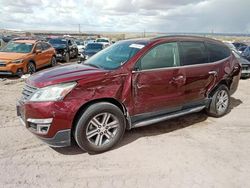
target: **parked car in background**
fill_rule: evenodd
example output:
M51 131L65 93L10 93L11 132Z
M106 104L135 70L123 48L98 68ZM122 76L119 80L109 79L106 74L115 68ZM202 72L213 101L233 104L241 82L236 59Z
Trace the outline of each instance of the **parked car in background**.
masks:
M94 42L96 43L91 43L87 44L87 45L83 53L82 54L81 56L80 54L80 61L85 60L89 58L97 53L102 50L109 46L109 44Z
M87 45L85 41L79 40L74 41L76 42L78 50L78 55L82 54L83 53L85 48L86 48L86 44Z
M107 38L99 38L95 40L97 41L96 42L110 45L113 43Z
M230 49L221 42L207 38L187 36L168 36L150 39L137 39L120 41L98 53L83 63L65 66L43 71L28 78L23 91L24 95L17 104L17 113L26 128L50 145L56 147L69 146L73 138L81 149L91 153L98 153L106 151L115 146L122 138L125 130L157 123L163 121L180 116L204 110L211 116L220 117L227 114L230 106L230 95L237 90L241 69L241 65L232 53Z
M6 46L8 42L12 39L10 36L4 37L6 36L0 36L0 49Z
M20 77L25 73L33 74L38 69L49 65L54 66L57 64L56 57L56 53L53 47L48 43L40 41L34 40L16 40L8 43L4 48L0 50L0 75L16 75Z
M78 49L77 45L74 40L75 39L67 38L53 38L49 40L49 43L55 48L56 52L56 56L57 60L62 61L69 62L71 58L77 58L78 56Z
M233 42L232 44L235 46L237 50L242 47L246 47L248 46L244 43L240 42Z
M250 61L249 61L243 57L241 55L238 51L232 51L235 56L240 63L242 67L241 78L250 78Z
M250 46L248 46L242 53L241 55L243 55L241 56L248 60L250 61Z
M237 51L240 53L240 54L244 52L247 47L248 46L241 46L243 47L239 47Z

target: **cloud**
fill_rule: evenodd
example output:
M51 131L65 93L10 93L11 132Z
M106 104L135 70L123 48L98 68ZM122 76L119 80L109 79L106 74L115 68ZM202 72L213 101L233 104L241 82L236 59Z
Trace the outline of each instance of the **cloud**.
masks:
M50 30L66 30L77 31L80 23L83 31L137 31L141 32L145 29L146 31L159 32L211 32L212 30L216 32L236 32L243 33L250 32L250 20L249 22L250 13L249 9L250 5L250 0L244 0L239 1L233 0L168 0L104 0L15 0L0 0L0 14L1 18L0 23L0 28L11 28L37 30L45 29Z

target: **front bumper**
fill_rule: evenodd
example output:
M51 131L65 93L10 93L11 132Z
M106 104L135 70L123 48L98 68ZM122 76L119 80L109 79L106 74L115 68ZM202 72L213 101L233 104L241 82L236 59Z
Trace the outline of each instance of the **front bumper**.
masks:
M0 75L15 75L15 73L16 73L18 69L22 69L24 72L24 65L23 63L17 64L11 63L9 64L4 65L6 66L1 66L0 69Z
M17 111L17 115L20 119L22 123L28 130L34 134L40 139L49 145L53 147L65 147L71 145L71 127L72 123L70 109L66 108L64 110L62 104L55 102L35 103L31 103L20 101L18 101L16 107Z

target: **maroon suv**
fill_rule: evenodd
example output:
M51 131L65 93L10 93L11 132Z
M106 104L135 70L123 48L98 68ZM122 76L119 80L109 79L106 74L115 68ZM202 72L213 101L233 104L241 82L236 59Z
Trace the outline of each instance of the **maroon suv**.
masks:
M22 97L17 105L17 112L26 128L50 145L56 147L70 146L73 138L81 148L92 153L97 153L107 151L121 140L125 130L148 125L198 111L205 110L210 116L219 117L225 115L228 111L230 103L230 95L236 91L240 77L241 66L229 49L221 42L207 38L187 36L169 36L150 39L137 39L121 41L98 53L82 64L63 66L40 72L30 77L27 81L22 93Z

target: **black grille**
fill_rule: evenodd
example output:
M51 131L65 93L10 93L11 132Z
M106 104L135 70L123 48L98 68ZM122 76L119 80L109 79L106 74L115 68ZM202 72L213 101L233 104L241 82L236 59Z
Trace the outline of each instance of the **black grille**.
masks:
M22 99L25 100L29 100L30 99L37 89L37 88L26 84L23 89L22 94Z
M7 64L1 63L0 62L0 67L5 67L6 65Z

